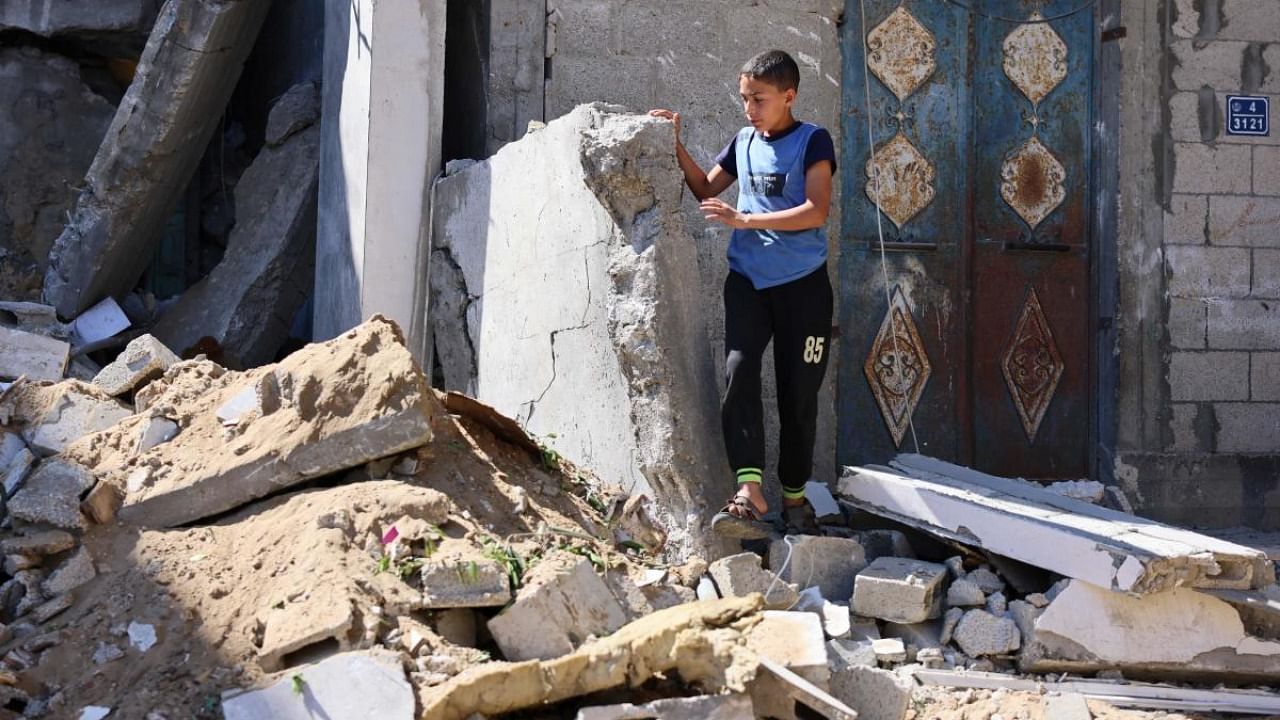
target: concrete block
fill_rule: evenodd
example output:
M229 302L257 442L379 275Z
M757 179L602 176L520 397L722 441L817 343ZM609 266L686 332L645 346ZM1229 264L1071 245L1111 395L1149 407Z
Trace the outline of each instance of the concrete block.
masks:
M71 325L72 335L77 346L82 346L108 339L129 328L132 323L114 298L107 297L80 313Z
M855 710L859 720L902 720L906 718L915 684L910 678L891 671L859 665L850 665L834 670L831 679L831 694Z
M1218 422L1216 436L1218 452L1261 453L1275 452L1280 434L1280 403L1216 403L1214 407L1214 415Z
M737 720L753 717L755 713L750 696L739 694L727 695L713 695L662 699L641 705L627 704L581 708L574 720L652 720L659 718L666 720Z
M784 580L795 583L801 589L817 586L825 599L839 602L848 601L853 595L854 578L867 565L864 549L859 541L846 538L805 535L771 542L769 552L769 567L779 573ZM790 562L782 569L790 552Z
M1169 384L1172 399L1176 401L1240 401L1249 399L1250 354L1246 352L1175 352L1170 355Z
M833 671L838 671L844 667L858 665L856 666L876 667L877 661L872 640L833 639L828 641L827 648Z
M1264 46L1262 56L1265 67L1277 67L1276 63L1280 61L1280 46L1274 43ZM1265 73L1260 88L1261 92L1273 95L1280 93L1280 78L1273 73ZM1275 117L1276 109L1273 101L1273 118Z
M1254 249L1253 254L1251 296L1257 298L1280 298L1280 249Z
M1 475L4 495L10 498L22 485L36 461L34 454L24 447L10 462Z
M12 380L22 376L32 380L61 380L65 371L71 346L66 342L57 339L0 326L0 379Z
M1280 147L1266 147L1261 146L1253 148L1253 193L1262 196L1280 196Z
M144 334L130 341L119 356L101 370L93 380L93 384L100 388L109 395L118 396L136 389L140 386L162 375L170 366L179 361L178 356L151 334Z
M1184 588L1137 597L1104 589L1079 581L1071 581L1052 601L1035 624L1035 633L1025 642L1019 665L1025 672L1095 672L1102 669L1116 669L1128 676L1136 673L1157 674L1165 680L1212 680L1232 678L1234 682L1273 682L1280 674L1280 641L1250 636L1243 626L1239 613L1228 603L1211 595Z
M806 612L792 612L767 610L761 612L761 620L746 631L744 645L759 656L772 660L821 688L826 689L830 678L830 669L825 640L820 621L815 614Z
M1206 241L1206 229L1208 225L1208 213L1209 197L1201 195L1174 195L1171 202L1172 210L1165 213L1164 232L1164 243L1169 244L1180 244L1203 245ZM1194 100L1196 96L1190 93L1186 94Z
M1251 392L1250 399L1256 401L1280 401L1280 353L1264 352L1256 352L1251 354L1251 375L1250 386Z
M343 590L322 585L311 588L299 599L266 609L259 618L264 627L258 661L264 670L272 672L295 665L313 649L324 649L335 644L339 650L351 650L355 623L351 598Z
M87 548L83 546L55 568L41 584L41 590L46 597L55 597L72 591L96 577L97 572L92 559Z
M1174 60L1172 75L1174 86L1180 90L1195 91L1205 85L1224 91L1234 91L1240 89L1242 84L1241 70L1248 43L1220 41L1203 43L1188 39L1173 41L1170 45Z
M627 620L625 612L601 578L596 575L589 560L575 556L556 555L547 557L529 573L513 604L488 621L487 626L506 660L513 661L555 658L573 651L593 636L602 636L620 628Z
M1195 92L1175 92L1169 99L1169 130L1171 139L1177 142L1201 142L1206 140L1202 133L1199 113L1200 107L1200 95ZM1166 242L1176 242L1170 239L1171 213L1166 210L1165 219ZM1177 212L1180 197L1198 197L1196 196L1174 196L1174 213ZM1203 232L1199 238L1203 242ZM1181 233L1172 235L1177 238ZM1188 242L1184 239L1180 242Z
M794 585L784 582L773 573L761 568L761 558L754 553L747 552L729 556L711 563L708 571L715 583L721 597L743 597L754 592L765 594L766 606L771 609L783 610L788 609L795 605L798 599L798 592Z
M1280 15L1277 14L1275 5L1267 0L1223 0L1221 7L1222 24L1214 37L1225 40L1241 40L1253 42L1274 43L1280 36Z
M872 641L872 648L879 663L886 665L907 662L907 650L904 642L898 638L882 638Z
M1005 617L998 617L982 609L968 610L954 629L953 640L967 655L973 657L1010 654L1020 648L1020 634L1017 626L1013 619Z
M1043 696L1042 705L1042 716L1044 720L1092 720L1092 715L1083 695L1076 693L1049 693Z
M1221 300L1207 305L1207 330L1208 346L1212 349L1246 349L1271 350L1280 347L1280 303L1256 300Z
M910 559L883 557L877 559L858 574L855 580L852 608L859 615L906 624L916 623L942 615L943 585L947 575L946 566Z
M305 480L352 467L418 447L431 440L430 418L439 408L399 331L390 321L377 317L329 342L307 346L277 364L241 374L230 374L218 388L205 393L183 406L190 419L177 437L152 449L148 455L160 470L128 486L128 467L103 467L103 477L129 490L119 517L126 522L151 526L175 526L220 513ZM235 425L227 428L216 412L229 401L247 391L255 398L252 408L237 416ZM92 448L77 448L89 459Z
M344 653L328 658L317 664L299 669L266 688L258 690L229 690L222 694L221 704L224 720L309 720L318 716L334 720L354 720L377 717L381 720L412 720L416 717L413 687L406 678L397 653L371 651Z
M1200 21L1200 13L1194 0L1174 0L1174 7L1176 11L1176 19L1171 27L1175 37L1192 38L1199 34Z
M427 560L421 571L424 607L428 609L499 607L511 602L512 594L506 568L496 561L478 555L450 557L443 547Z
M133 413L129 408L94 386L76 380L69 380L58 384L41 415L24 430L24 437L31 449L42 455L49 455L61 452L72 443L87 435L107 429Z
M1207 321L1207 308L1203 300L1195 298L1170 298L1170 308L1167 326L1172 347L1182 349L1203 349L1206 345Z
M967 579L963 578L952 582L948 588L946 596L946 602L949 607L971 607L984 605L986 599L985 595L977 584Z
M1210 244L1222 246L1280 247L1280 235L1275 229L1280 223L1280 198L1225 196L1211 196L1209 202L1208 232Z
M1172 246L1164 249L1169 275L1169 293L1179 297L1246 297L1250 291L1250 253L1247 249L1188 246Z
M1218 144L1213 146L1194 143L1176 143L1174 149L1176 167L1173 187L1174 193L1250 194L1252 185L1251 171L1252 165L1251 148L1247 146Z
M45 523L67 529L84 529L85 523L80 511L80 496L94 485L94 477L87 469L77 463L55 458L41 463L27 480L23 487L8 502L8 512L15 518L31 523Z

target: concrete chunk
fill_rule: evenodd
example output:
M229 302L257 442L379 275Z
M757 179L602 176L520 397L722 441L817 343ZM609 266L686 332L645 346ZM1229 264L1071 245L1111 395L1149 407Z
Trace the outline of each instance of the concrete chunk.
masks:
M754 712L750 696L735 694L662 699L641 705L627 704L581 708L574 720L653 720L657 718L664 720L737 720L753 717Z
M899 638L882 638L872 641L872 648L876 656L877 661L882 664L891 664L902 663L907 660L907 650L904 642Z
M904 624L916 623L941 616L942 612L943 586L948 571L944 565L911 559L883 557L875 561L856 576L852 607L856 614Z
M6 430L0 429L0 472L9 467L13 460L17 458L21 451L26 449L26 445L19 434Z
M825 639L819 618L811 612L762 611L762 620L746 632L745 645L754 652L783 666L822 689L827 689L830 677L830 670Z
M529 573L513 604L489 621L487 626L506 659L512 661L553 658L570 653L592 636L602 636L616 630L626 622L626 613L600 577L596 575L589 560L558 553L546 558Z
M856 665L874 667L878 664L872 640L832 639L827 642L828 653L833 671L838 671L845 666Z
M62 380L70 350L69 344L63 341L0 326L0 379L14 379L23 376L33 380Z
M986 598L981 588L972 581L966 578L961 578L951 583L946 593L946 602L949 607L969 607L980 606L985 603Z
M5 497L11 497L19 490L36 461L34 454L24 447L13 459L4 471L2 476L3 490Z
M966 575L966 579L976 585L983 593L988 594L1003 592L1005 589L1005 583L994 572L987 568L983 567L979 567L970 572Z
M859 541L845 538L804 535L775 541L770 544L769 557L769 567L780 574L786 581L795 583L801 589L817 586L825 599L836 601L848 601L853 595L855 575L867 566L864 549ZM781 570L785 562L787 569Z
M45 556L60 553L75 547L76 543L75 537L69 533L61 530L46 530L24 535L14 535L0 540L0 551L7 555L14 554Z
M1084 697L1077 693L1052 693L1044 695L1042 710L1044 720L1092 720L1092 716Z
M913 681L894 672L861 665L848 665L833 671L831 681L831 694L856 711L858 720L902 720L906 717L914 685Z
M70 444L87 435L107 429L133 413L128 407L107 395L94 386L76 380L67 380L55 386L53 393L41 416L26 429L24 436L32 449L43 455L50 455L62 452Z
M103 368L93 380L93 384L99 387L109 395L117 396L136 389L141 385L162 375L173 364L179 362L179 357L152 335L144 334L130 341L122 353L112 362Z
M107 297L78 315L71 325L72 334L77 346L83 346L110 338L130 327L131 322L114 298Z
M760 557L754 553L747 552L726 557L711 563L708 571L722 597L743 597L756 591L765 595L766 607L780 610L789 609L798 601L798 594L794 585L784 582L773 573L762 569Z
M86 548L82 547L67 559L50 573L41 586L41 590L46 597L54 597L68 593L93 579L97 573L91 556Z
M265 671L275 671L293 665L289 656L317 645L334 643L339 650L351 649L351 633L355 623L350 597L330 588L317 586L296 602L286 602L280 607L273 607L266 611L262 621L265 626L258 661Z
M123 493L113 484L106 482L98 482L81 504L81 509L83 513L97 524L108 524L114 520L123 501Z
M277 364L230 377L229 381L187 403L183 411L192 417L177 437L152 449L148 455L159 470L128 484L127 467L106 467L107 479L130 491L119 515L124 522L154 526L174 526L223 512L302 481L355 466L426 444L432 438L429 419L436 406L434 398L395 325L378 317L327 343L309 345ZM229 400L247 392L258 400L238 418L233 428L225 428L217 413ZM72 452L89 460L98 460L91 447L78 447Z
M423 606L428 609L493 607L500 607L511 601L512 595L506 569L496 561L484 558L437 558L433 555L422 567L421 578L424 587Z
M221 705L224 720L310 720L321 717L331 720L364 720L371 717L380 720L415 720L415 703L413 687L407 681L397 653L368 651L344 653L330 657L317 664L301 668L267 688L247 691L234 690L223 692Z
M984 610L976 609L968 611L958 623L953 633L955 643L968 655L972 657L1009 654L1020 648L1020 633L1013 619L1006 617L998 617Z
M85 525L80 509L80 495L92 487L94 480L92 473L77 463L55 458L41 463L24 485L8 502L8 510L13 517L32 523L45 523L67 529L83 529Z

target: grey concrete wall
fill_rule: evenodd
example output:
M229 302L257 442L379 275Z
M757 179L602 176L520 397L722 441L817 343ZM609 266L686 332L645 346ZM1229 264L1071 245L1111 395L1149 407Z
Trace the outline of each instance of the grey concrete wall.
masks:
M1123 6L1130 35L1124 49L1120 239L1120 366L1117 476L1147 514L1188 524L1280 527L1280 284L1280 129L1267 138L1229 137L1225 131L1225 95L1262 94L1271 97L1273 120L1280 111L1280 84L1269 69L1280 67L1280 9L1273 0L1148 0Z
M470 393L515 419L561 455L606 480L655 499L676 555L705 548L706 521L732 488L720 449L712 364L703 319L698 310L698 273L694 250L680 214L681 183L669 144L669 122L619 113L617 107L583 106L483 161L443 178L436 191L431 278L435 353L448 388Z
M802 76L796 116L828 127L839 145L840 55L837 21L843 4L837 0L802 0L787 3L739 0L548 0L546 117L555 118L582 102L597 101L616 103L638 112L662 106L681 112L684 141L697 162L709 168L716 154L745 123L737 95L738 69L751 55L775 46L788 50L799 62ZM727 267L725 252L730 232L723 226L711 225L698 214L696 200L686 190L681 203L685 225L697 248L701 292L697 302L709 329L718 378L723 376L723 306L721 290ZM814 475L830 483L835 480L835 377L840 358L832 357L823 393ZM767 351L765 365L769 486L776 491L777 422L771 351ZM830 267L837 292L838 206L835 202L828 228L831 250ZM737 190L732 189L723 196L732 203Z
M335 336L375 313L382 313L402 326L416 355L422 357L425 350L427 227L430 184L441 166L441 121L443 110L445 0L326 0L320 195L318 219L314 331L317 340Z

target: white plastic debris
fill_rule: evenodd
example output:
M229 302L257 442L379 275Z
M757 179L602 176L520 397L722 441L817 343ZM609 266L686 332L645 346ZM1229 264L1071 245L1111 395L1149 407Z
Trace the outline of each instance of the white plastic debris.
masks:
M131 322L113 298L108 297L78 316L72 324L74 344L80 346L109 338L130 327Z
M134 622L130 622L127 631L129 638L131 644L140 651L144 653L148 651L157 642L157 638L155 629L153 625Z
M106 717L112 712L111 708L96 706L89 706L82 709L79 720L101 720Z

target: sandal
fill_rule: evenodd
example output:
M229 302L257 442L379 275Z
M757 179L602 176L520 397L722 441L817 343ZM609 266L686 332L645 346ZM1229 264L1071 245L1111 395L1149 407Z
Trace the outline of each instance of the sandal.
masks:
M719 512L714 515L711 521L712 530L726 537L749 540L769 538L773 533L774 529L772 525L762 519L759 512L747 497L740 495L733 495Z
M783 518L786 528L786 533L790 535L821 535L816 514L811 504L807 500L799 505L783 505Z

